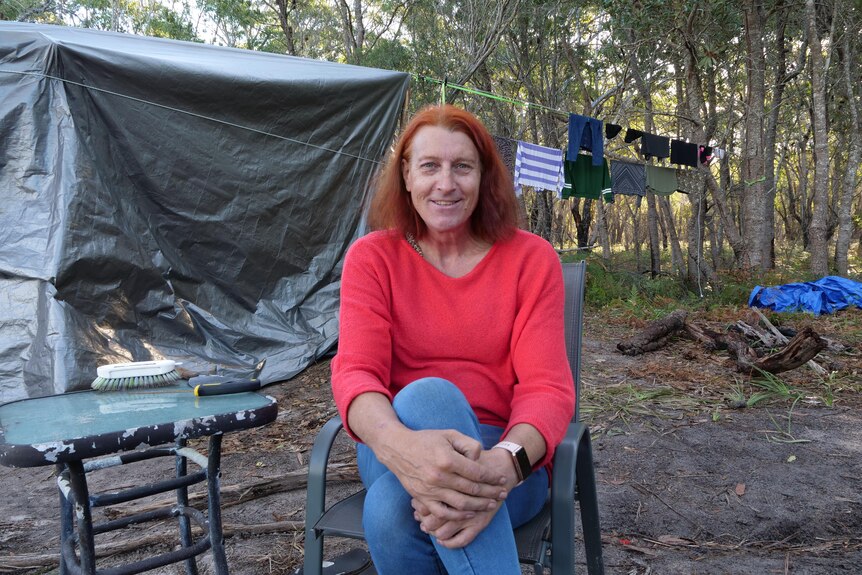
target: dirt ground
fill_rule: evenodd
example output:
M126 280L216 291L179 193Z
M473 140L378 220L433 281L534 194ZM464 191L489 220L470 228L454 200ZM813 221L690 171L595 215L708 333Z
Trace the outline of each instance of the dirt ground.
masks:
M822 354L816 359L838 371L824 380L804 366L783 374L770 394L734 370L725 352L710 352L693 342L681 338L662 350L631 358L616 352L616 342L643 329L643 322L587 313L583 362L582 416L592 427L606 567L609 574L817 574L862 573L862 341L846 341L843 325L859 325L862 310L849 310L840 317L799 319L847 348ZM289 574L301 561L305 490L301 479L315 432L334 412L328 381L328 362L319 362L289 382L268 386L265 392L279 399L279 420L267 427L225 437L222 481L227 554L232 575ZM30 574L57 573L58 508L53 469L0 469L0 573ZM168 549L172 525L149 525L117 534L98 536L96 545L103 555L120 550L102 561L107 566ZM92 476L92 486L132 486L172 470L153 463L108 470ZM332 484L338 494L357 487L349 442L340 440L335 459L349 478ZM739 311L689 318L718 331L752 312ZM361 543L344 542L326 549L329 556ZM152 573L179 574L183 570L174 565ZM200 561L202 574L210 573L208 553ZM121 515L134 505L124 504L112 516Z

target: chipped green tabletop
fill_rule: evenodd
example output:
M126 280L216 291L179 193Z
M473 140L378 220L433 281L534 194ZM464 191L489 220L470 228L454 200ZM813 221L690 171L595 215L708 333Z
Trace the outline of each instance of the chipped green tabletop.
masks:
M254 392L200 397L194 396L186 383L182 381L172 386L145 390L104 392L84 391L15 401L0 406L0 464L13 467L33 467L86 459L107 454L176 442L180 440L258 427L274 420L277 414L277 404L274 398Z

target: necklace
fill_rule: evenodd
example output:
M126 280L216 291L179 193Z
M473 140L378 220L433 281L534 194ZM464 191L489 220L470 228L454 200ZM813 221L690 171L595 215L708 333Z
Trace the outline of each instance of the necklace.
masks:
M420 256L424 258L424 254L421 247L418 243L414 236L411 232L407 232L405 236L407 242Z

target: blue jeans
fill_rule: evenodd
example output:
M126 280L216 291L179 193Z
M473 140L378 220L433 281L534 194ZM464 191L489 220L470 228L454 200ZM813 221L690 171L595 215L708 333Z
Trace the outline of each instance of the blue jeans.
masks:
M381 575L520 575L513 528L525 523L540 511L548 495L548 477L546 469L536 471L522 484L513 490L487 527L470 544L458 549L448 549L437 544L435 538L421 531L419 523L414 519L411 497L392 472L377 460L371 449L363 444L357 444L358 470L367 491L364 509L363 524L369 549L377 571ZM480 424L463 394L454 384L440 378L424 378L411 383L394 397L393 407L401 421L410 429L454 429L479 441L488 449L499 441L503 428Z

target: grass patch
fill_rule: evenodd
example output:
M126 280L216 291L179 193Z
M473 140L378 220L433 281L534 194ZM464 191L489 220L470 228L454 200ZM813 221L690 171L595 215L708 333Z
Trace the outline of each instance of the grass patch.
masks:
M684 393L672 387L662 386L657 387L636 385L629 381L623 381L615 384L582 386L582 403L580 407L582 417L592 425L596 423L607 430L617 421L627 424L634 417L644 417L669 418L673 413L697 411L704 409L704 401Z

